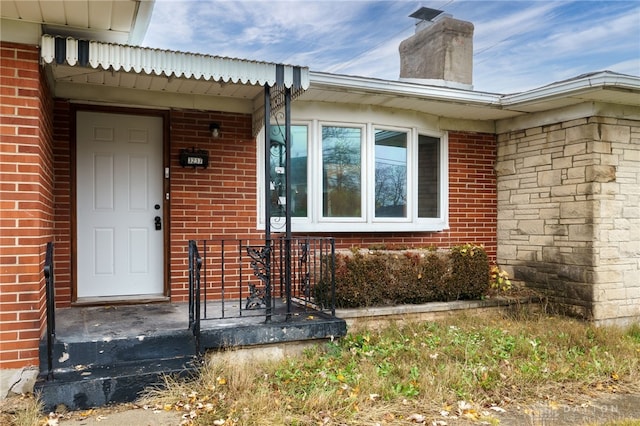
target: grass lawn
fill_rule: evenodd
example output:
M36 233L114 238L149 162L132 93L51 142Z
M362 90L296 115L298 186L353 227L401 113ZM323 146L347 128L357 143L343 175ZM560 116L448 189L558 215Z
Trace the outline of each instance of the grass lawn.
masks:
M149 392L148 401L164 409L185 411L185 421L191 424L287 425L338 424L370 425L381 424L449 424L457 418L497 424L496 413L536 401L547 401L550 407L568 400L586 405L594 394L640 392L640 324L625 328L599 327L573 319L536 314L518 318L496 315L481 316L457 315L441 321L391 325L385 329L350 333L339 341L304 352L301 356L270 362L256 362L232 365L209 362L198 376L189 381L167 380L167 390Z
M156 410L180 411L183 424L206 425L376 425L409 424L452 425L466 422L496 424L503 409L508 413L535 403L543 403L548 411L569 402L577 407L588 407L592 398L628 393L640 394L640 324L625 328L601 327L568 318L535 313L517 317L494 314L458 315L434 322L396 323L382 329L351 332L343 339L307 350L299 356L276 361L257 361L233 364L209 361L197 376L187 380L166 379L166 389L151 389L140 403ZM606 425L639 425L637 420L611 422ZM24 419L35 419L32 410L24 415ZM26 420L18 425L34 424Z

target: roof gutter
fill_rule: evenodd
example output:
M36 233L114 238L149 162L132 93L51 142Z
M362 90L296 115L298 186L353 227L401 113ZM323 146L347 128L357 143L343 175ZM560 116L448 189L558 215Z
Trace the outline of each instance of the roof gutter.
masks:
M563 97L600 89L622 90L626 90L640 93L640 77L610 73L605 71L599 73L586 75L586 76L551 84L546 86L520 93L511 95L504 95L500 101L501 105L507 109L521 105L538 102L552 98Z
M128 43L132 45L140 45L143 41L149 26L153 10L155 4L155 0L138 0L136 9L128 39Z
M452 102L456 102L471 105L478 105L500 107L501 95L497 94L482 92L412 83L410 82L394 81L317 72L309 71L310 88L325 88L348 91L352 93L359 92L365 94L383 94Z

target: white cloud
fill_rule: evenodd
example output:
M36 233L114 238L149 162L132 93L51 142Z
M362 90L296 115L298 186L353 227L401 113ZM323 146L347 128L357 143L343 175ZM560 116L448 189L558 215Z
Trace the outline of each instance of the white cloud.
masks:
M640 75L640 5L631 1L486 1L430 1L425 4L417 1L368 1L310 0L304 1L234 0L157 0L145 44L153 47L308 66L313 70L396 80L399 74L398 46L402 40L412 34L414 21L407 16L421 6L443 9L455 17L474 23L474 86L477 90L510 93L539 86L587 72L606 69Z

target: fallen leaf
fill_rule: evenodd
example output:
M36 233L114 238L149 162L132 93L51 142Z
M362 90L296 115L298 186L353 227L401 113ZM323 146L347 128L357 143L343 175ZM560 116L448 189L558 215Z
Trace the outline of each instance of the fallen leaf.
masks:
M426 419L425 416L415 413L407 417L407 420L422 424L425 423Z
M494 411L502 413L506 412L506 410L498 406L490 406L489 409Z

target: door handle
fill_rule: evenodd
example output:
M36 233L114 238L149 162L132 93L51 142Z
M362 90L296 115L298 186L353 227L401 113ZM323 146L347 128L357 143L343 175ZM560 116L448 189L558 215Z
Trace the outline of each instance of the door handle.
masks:
M155 229L157 230L161 230L162 228L161 222L161 218L160 216L156 216L154 219L155 225Z

